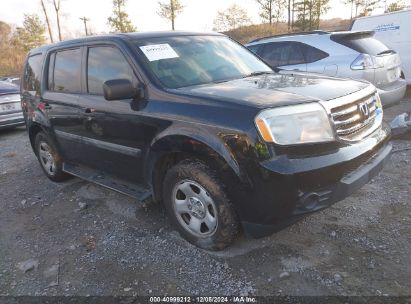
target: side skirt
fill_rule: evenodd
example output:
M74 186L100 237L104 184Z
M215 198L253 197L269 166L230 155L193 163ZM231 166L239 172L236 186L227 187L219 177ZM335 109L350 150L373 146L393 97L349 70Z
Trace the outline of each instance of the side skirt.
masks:
M67 163L63 163L63 171L80 178L89 181L118 192L127 195L136 199L141 202L144 202L151 199L152 195L151 190L135 184L117 178L87 167L80 165L76 165Z

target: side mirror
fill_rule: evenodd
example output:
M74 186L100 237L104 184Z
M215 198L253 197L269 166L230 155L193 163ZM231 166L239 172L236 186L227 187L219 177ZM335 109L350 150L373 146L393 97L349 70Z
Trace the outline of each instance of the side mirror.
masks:
M126 79L116 79L112 80L108 80L104 82L103 86L104 96L106 100L120 100L133 98L141 94L138 94L140 90L141 89L138 89L134 88L130 80Z

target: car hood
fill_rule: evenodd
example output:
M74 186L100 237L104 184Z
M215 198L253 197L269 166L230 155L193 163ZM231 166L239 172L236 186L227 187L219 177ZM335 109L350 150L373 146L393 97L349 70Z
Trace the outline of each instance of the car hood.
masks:
M322 75L303 73L292 73L283 71L275 74L268 74L237 79L224 82L181 88L177 90L196 96L221 99L234 101L238 103L243 103L261 108L272 107L322 100L325 101L353 93L369 86L369 83L355 80L330 77Z

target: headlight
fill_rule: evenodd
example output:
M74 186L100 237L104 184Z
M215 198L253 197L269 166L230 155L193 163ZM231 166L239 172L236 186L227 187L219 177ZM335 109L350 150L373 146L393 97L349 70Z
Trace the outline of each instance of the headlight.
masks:
M317 103L309 103L300 105L283 107L265 110L260 113L255 119L256 126L264 141L275 143L282 145L289 145L307 143L312 143L325 142L334 140L334 134L327 114L322 106Z

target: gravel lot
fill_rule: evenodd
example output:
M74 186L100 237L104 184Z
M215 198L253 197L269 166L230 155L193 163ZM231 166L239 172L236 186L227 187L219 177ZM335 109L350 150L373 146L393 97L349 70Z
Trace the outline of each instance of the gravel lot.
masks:
M411 137L393 140L394 150L391 160L381 174L352 196L277 233L262 239L240 239L233 247L218 253L200 250L181 239L171 226L161 205L151 203L144 205L124 196L76 178L60 184L53 183L44 176L32 151L24 128L0 132L0 295L248 295L411 295ZM386 111L387 120L411 108L411 99Z

